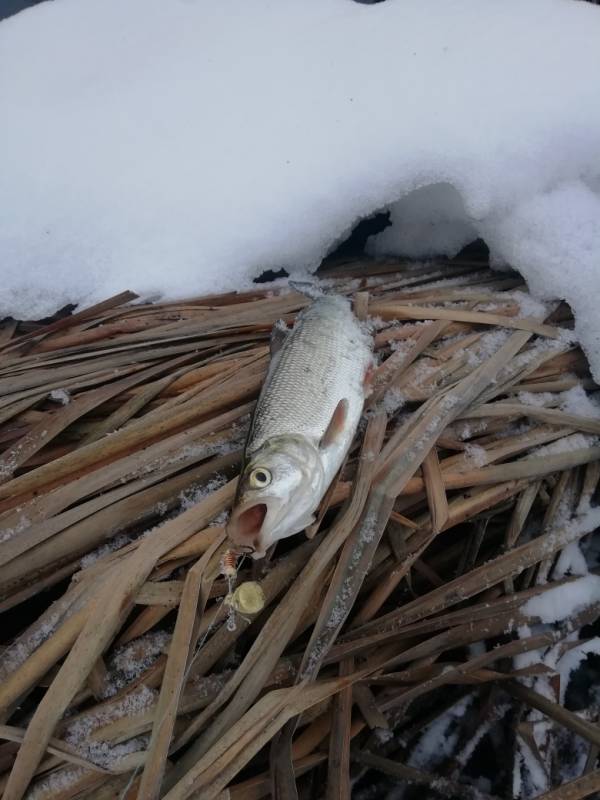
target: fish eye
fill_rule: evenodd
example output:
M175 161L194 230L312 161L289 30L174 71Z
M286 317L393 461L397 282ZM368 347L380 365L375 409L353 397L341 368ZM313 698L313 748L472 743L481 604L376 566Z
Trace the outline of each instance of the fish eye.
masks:
M250 473L249 480L250 486L257 489L266 487L271 483L272 477L270 471L264 468L256 468Z

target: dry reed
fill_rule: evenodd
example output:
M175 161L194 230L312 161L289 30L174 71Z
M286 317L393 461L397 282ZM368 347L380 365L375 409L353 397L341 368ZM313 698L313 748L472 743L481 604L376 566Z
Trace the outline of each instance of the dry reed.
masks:
M479 263L419 265L351 262L324 273L325 288L353 298L357 315L373 330L379 362L357 441L308 534L282 542L264 563L241 562L236 582L258 581L265 604L254 614L243 614L223 601L229 589L218 568L225 543L223 523L232 500L247 422L267 367L269 330L280 317L288 321L309 302L301 293L268 288L159 305L138 302L131 291L46 324L3 322L0 330L0 605L5 633L0 654L0 784L4 800L90 798L240 800L314 798L349 800L404 786L402 797L495 798L511 796L572 800L599 792L598 699L577 707L573 677L588 654L600 652L595 634L600 602L595 576L579 576L595 569L600 416L591 397L597 388L572 335L569 309L535 309L517 276L493 273ZM502 764L491 767L493 751L502 753Z

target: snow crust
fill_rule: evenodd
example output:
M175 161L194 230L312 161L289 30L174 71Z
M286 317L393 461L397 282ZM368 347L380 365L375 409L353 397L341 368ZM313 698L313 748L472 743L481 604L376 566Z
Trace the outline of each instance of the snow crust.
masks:
M389 208L393 225L370 242L374 254L451 255L479 234L486 238L496 265L511 264L523 272L534 292L544 299L565 297L577 311L577 329L597 378L600 374L600 319L595 306L600 286L600 90L600 8L573 0L397 0L369 5L343 0L209 1L202 0L52 0L0 22L0 253L2 261L0 313L36 319L71 301L85 306L125 289L173 298L245 287L261 270L285 268L295 275L314 268L360 217Z

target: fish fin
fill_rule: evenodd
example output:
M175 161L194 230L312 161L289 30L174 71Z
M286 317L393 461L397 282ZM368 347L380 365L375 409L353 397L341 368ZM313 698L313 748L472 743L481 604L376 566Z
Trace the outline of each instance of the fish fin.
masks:
M270 342L270 351L271 357L277 354L285 341L289 332L286 323L280 319L274 325L271 331Z
M316 521L310 525L306 527L305 532L307 539L312 540L316 534L318 530L318 524Z
M332 481L315 512L313 522L305 530L305 534L308 539L313 539L320 527L322 521L330 506L333 497L348 459L347 453L336 475Z
M317 532L316 528L316 524L317 520L315 515L310 515L303 523L303 529L308 539L312 539Z
M323 436L320 441L319 448L326 448L333 444L343 432L348 415L349 405L347 398L343 398L337 405L334 411Z
M325 292L321 288L318 283L305 282L301 281L289 280L287 285L295 291L308 297L314 300L324 296Z

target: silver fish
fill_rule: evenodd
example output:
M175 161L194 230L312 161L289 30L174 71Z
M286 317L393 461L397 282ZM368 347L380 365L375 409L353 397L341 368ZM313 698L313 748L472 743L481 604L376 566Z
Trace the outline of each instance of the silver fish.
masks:
M353 314L349 301L339 296L322 296L298 316L292 330L286 333L285 326L275 326L272 336L272 357L266 379L259 397L246 444L244 463L232 514L227 527L228 536L235 546L260 559L274 542L305 529L314 521L314 514L349 450L362 412L372 361L372 340Z

